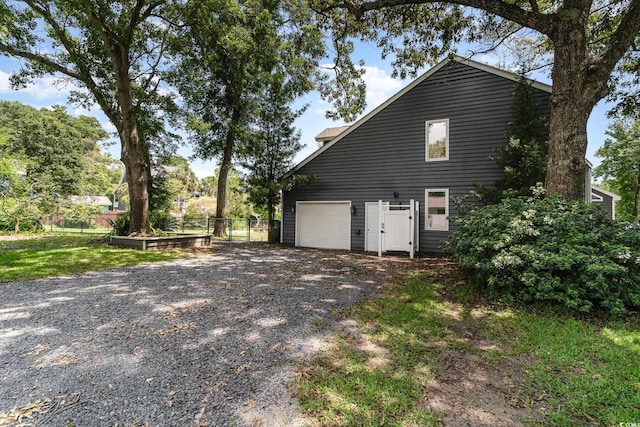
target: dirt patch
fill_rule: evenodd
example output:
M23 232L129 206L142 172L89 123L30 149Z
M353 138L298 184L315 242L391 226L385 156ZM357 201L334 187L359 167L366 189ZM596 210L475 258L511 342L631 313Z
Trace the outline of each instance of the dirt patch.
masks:
M530 361L519 358L507 358L499 363L490 363L483 357L468 351L448 350L442 353L441 363L433 381L426 386L420 401L421 406L439 413L445 426L523 426L542 419L540 413L541 407L537 403L543 402L527 402L519 386L524 381L526 368Z
M454 349L448 348L452 343L443 343L445 348L440 355L434 380L426 384L420 400L420 406L438 412L445 426L459 427L464 426L523 426L542 422L545 409L545 395L531 397L525 386L527 379L527 369L535 361L523 356L509 356L506 345L495 339L489 341L483 338L480 325L486 314L477 308L482 306L486 307L488 302L481 295L471 296L471 300L463 304L457 301L457 297L451 288L447 288L439 296L450 303L450 309L443 314L451 321L447 326L455 335ZM441 261L439 267L423 263L421 272L430 276L447 278L453 287L460 284L461 276L456 263L446 259Z

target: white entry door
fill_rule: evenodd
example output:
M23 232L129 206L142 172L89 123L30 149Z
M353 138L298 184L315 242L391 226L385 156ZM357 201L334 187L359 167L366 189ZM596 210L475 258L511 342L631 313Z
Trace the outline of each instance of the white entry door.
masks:
M379 224L379 202L365 202L366 211L365 226L366 230L365 241L365 250L376 252L378 251L378 240L381 236ZM386 211L389 205L389 202L383 202L383 210Z
M383 248L387 251L409 251L412 246L412 229L411 225L412 217L412 212L408 209L402 210L391 210L384 212L384 226L385 232Z

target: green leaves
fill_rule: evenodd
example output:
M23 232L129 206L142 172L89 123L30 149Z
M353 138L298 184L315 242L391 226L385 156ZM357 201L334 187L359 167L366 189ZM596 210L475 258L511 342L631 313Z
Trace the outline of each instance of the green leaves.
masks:
M622 200L616 204L616 213L619 219L632 221L637 224L640 217L640 120L626 119L617 119L610 127L607 133L611 138L606 139L604 145L596 151L596 156L601 157L602 161L600 165L594 169L594 176L608 180L606 183L612 190L621 195Z
M619 315L629 309L637 309L640 298L640 233L628 224L610 220L601 208L579 202L570 202L557 198L540 199L519 197L503 199L500 203L476 209L465 216L451 219L459 228L451 234L446 247L454 253L461 265L469 269L480 287L486 288L495 298L519 301L548 300L578 311L589 311L595 306Z

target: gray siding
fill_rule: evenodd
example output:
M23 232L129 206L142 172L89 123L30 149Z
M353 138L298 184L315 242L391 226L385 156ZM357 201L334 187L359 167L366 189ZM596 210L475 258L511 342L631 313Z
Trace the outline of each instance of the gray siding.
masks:
M490 157L498 145L506 143L505 129L512 117L512 94L515 83L508 79L456 62L451 62L422 82L301 168L297 173L315 175L317 182L297 188L284 194L283 230L283 243L295 245L295 215L290 210L296 201L351 201L357 211L352 217L351 250L363 250L365 241L365 203L380 200L406 204L412 199L420 202L420 251L427 252L439 251L440 242L448 236L448 232L425 230L425 188L449 188L450 200L470 194L474 184L492 185L503 173ZM425 162L425 121L430 120L449 118L449 161ZM548 108L548 94L538 90L544 111ZM450 214L455 214L455 206L450 202ZM399 192L399 199L394 199L393 192Z
M596 194L602 197L604 201L600 202L593 202L593 204L602 207L607 213L609 217L609 218L613 218L613 204L614 202L612 197L606 194L601 192L594 188L592 188L592 193Z

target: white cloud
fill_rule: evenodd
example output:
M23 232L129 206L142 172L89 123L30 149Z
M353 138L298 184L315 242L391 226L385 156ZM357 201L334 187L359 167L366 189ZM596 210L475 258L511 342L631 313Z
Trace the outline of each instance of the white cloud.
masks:
M483 54L476 58L473 58L475 61L495 67L496 67L500 68L503 64L504 61L501 58L498 54L494 54L488 53L490 54Z
M365 73L362 79L365 81L367 89L366 93L367 109L369 110L375 108L396 93L403 85L402 81L394 79L386 71L374 66L364 66Z
M108 120L101 123L102 127L108 132L111 133L117 133L117 128Z
M365 98L367 106L364 114L377 107L393 95L404 86L403 82L394 78L384 70L375 66L363 66L364 74L362 78L366 85L366 93ZM331 104L319 98L314 104L314 111L318 114L324 117L327 110L332 108ZM323 67L331 67L327 64L324 64ZM335 122L335 126L339 126L339 122Z
M70 91L79 89L76 85L71 82L62 81L51 76L44 77L35 81L35 83L25 88L18 91L12 89L9 80L10 74L0 70L0 93L4 94L11 93L26 95L40 101L47 100L54 103L58 101L66 101Z
M93 116L91 109L92 108L76 107L75 107L73 111L73 115L77 117L82 116Z
M5 93L11 91L10 85L9 82L9 73L3 72L5 71L0 70L0 93Z

